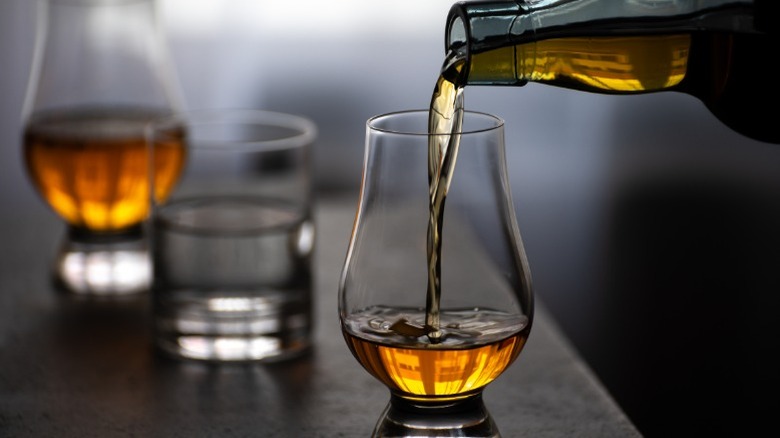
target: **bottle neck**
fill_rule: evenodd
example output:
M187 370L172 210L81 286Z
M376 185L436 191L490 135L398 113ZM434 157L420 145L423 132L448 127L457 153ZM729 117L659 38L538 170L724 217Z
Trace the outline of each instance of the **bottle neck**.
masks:
M445 46L448 59L464 59L466 64L464 72L468 77L467 83L499 85L504 84L514 84L516 80L513 50L502 50L511 45L512 30L519 17L527 15L528 11L524 1L477 1L475 2L460 2L453 5L448 15L445 37ZM491 72L471 72L471 61L474 54L493 51L498 50L495 64L490 68ZM528 32L533 33L533 27Z

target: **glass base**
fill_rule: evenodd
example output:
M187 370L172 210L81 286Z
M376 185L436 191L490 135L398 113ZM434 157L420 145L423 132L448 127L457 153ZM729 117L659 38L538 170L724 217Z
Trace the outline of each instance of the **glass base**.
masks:
M310 344L303 344L284 350L277 337L197 336L179 337L173 340L164 338L155 340L158 350L167 356L176 359L194 360L209 362L278 362L293 359L304 355L310 351Z
M54 270L54 280L57 287L68 293L87 296L102 296L106 297L136 294L149 291L152 275L151 261L147 242L141 226L124 233L107 235L91 234L82 230L70 229L64 237L55 261Z
M174 357L208 361L259 361L270 362L290 359L307 353L311 346L311 302L295 291L242 290L229 293L225 291L185 290L167 290L163 287L153 291L153 303L155 343L162 352Z
M392 395L390 402L379 419L372 435L373 438L408 437L487 437L500 438L501 436L495 423L486 408L482 399L482 394L478 393L469 398L456 401L434 403L430 402L419 402L405 399L396 395Z

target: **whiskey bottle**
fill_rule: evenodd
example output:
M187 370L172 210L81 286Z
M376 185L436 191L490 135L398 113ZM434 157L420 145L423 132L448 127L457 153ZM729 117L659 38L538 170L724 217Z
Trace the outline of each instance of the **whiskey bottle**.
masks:
M775 128L780 90L769 77L774 70L775 54L780 46L780 29L771 21L780 15L780 3L768 0L619 0L604 2L586 0L464 1L453 5L447 18L446 37L447 60L460 59L465 63L456 82L464 85L521 86L531 82L590 92L609 94L632 94L674 91L689 94L699 99L723 123L743 135L763 142L780 143L780 130Z

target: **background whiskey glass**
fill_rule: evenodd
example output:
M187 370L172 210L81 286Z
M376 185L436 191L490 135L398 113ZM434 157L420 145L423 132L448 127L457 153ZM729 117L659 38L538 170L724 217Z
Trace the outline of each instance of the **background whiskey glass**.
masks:
M169 66L158 28L155 0L40 0L36 48L23 113L24 165L32 183L43 199L67 224L67 230L54 266L56 283L64 289L77 294L118 295L147 291L151 277L150 262L143 230L144 221L149 213L148 174L151 169L161 177L159 190L164 191L163 182L173 183L182 159L181 148L151 164L143 131L148 122L171 112L179 106L177 83Z
M363 175L357 212L340 282L339 311L342 332L352 354L368 372L389 388L392 398L374 429L374 436L500 436L482 400L482 390L514 362L526 343L533 321L533 298L530 273L515 218L506 169L502 120L489 114L465 112L457 159L445 206L440 216L443 220L440 259L440 296L437 327L431 324L428 294L428 228L430 209L428 177L428 110L398 112L375 117L368 120Z

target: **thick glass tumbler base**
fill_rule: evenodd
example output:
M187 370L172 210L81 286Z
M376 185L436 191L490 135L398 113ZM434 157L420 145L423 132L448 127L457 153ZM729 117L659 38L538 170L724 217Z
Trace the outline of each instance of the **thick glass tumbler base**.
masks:
M168 355L177 358L211 361L279 361L299 356L307 352L311 345L311 303L299 295L286 290L275 294L258 292L254 294L245 291L241 294L192 292L177 291L176 293L156 293L154 299L155 343L159 350Z
M76 295L102 297L112 297L136 294L149 291L152 275L151 261L147 241L142 229L139 227L125 233L108 235L94 234L81 230L70 229L64 237L54 264L54 281L59 290Z
M390 402L378 421L372 435L373 438L428 437L487 437L500 438L501 436L496 425L485 406L480 393L466 399L449 402L431 403L411 401L392 394Z

